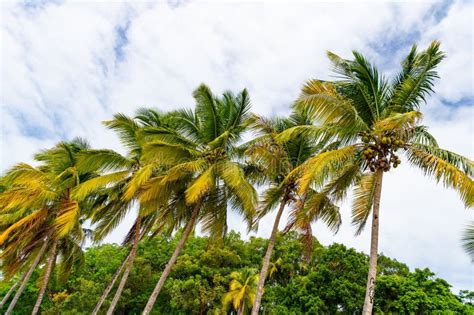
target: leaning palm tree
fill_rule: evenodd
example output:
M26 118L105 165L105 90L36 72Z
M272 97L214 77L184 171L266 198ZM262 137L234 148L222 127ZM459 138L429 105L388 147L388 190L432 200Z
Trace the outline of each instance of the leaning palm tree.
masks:
M291 174L294 169L301 165L309 158L325 148L324 142L316 142L314 137L303 133L290 135L285 138L278 136L287 130L299 126L310 126L315 122L307 111L295 110L289 118L283 119L278 118L268 119L256 115L251 119L253 128L257 131L259 136L248 143L247 154L250 158L250 169L257 169L257 178L263 176L263 181L268 182L269 187L264 193L258 213L258 218L265 216L278 205L278 208L269 240L266 252L263 259L256 294L253 305L252 314L258 314L266 278L270 266L270 262L278 231L278 227L285 207L292 206L286 231L295 226L301 233L306 249L310 251L312 238L311 223L318 219L322 219L331 229L337 231L341 221L339 210L328 198L321 196L324 201L319 203L315 208L310 208L305 203L305 199L313 197L319 193L310 189L303 197L297 194L296 178ZM256 177L249 174L250 178Z
M172 118L176 125L176 130L164 129L148 130L149 143L145 144L143 157L151 163L155 163L164 169L157 177L150 180L155 191L161 191L184 179L188 181L182 196L187 204L186 223L180 239L174 251L152 293L142 314L149 314L186 241L197 222L201 221L203 229L211 234L211 238L222 237L226 231L227 203L244 215L249 223L253 219L256 201L256 191L245 177L242 165L239 163L236 146L245 128L244 122L249 115L250 101L246 89L237 95L227 92L220 98L213 95L207 86L201 85L194 93L196 104L196 111L184 110L175 112Z
M74 190L74 195L79 198L84 198L92 194L96 196L92 222L95 226L94 240L100 241L121 223L127 214L132 208L137 199L137 193L152 175L156 168L154 164L144 164L141 158L143 141L138 133L143 129L149 127L166 128L166 116L152 109L143 108L138 110L136 116L132 118L120 113L114 115L114 119L103 122L107 127L117 133L122 144L127 150L127 154L123 155L112 150L89 150L82 153L79 158L78 168L84 171L96 171L102 174L83 183ZM113 314L132 268L140 239L153 227L151 214L158 209L160 200L154 200L155 202L148 211L148 215L143 215L143 207L139 206L138 215L123 244L130 244L130 252L119 267L101 296L92 313L97 314L121 274L122 276L108 310L106 314Z
M411 164L422 169L424 173L447 186L456 189L467 207L472 206L474 201L473 168L472 161L455 153L439 148L433 136L429 134L426 127L419 124L422 117L419 107L433 91L433 83L437 76L436 67L445 57L439 48L439 42L433 41L425 51L418 52L415 45L402 63L402 69L393 81L389 81L378 72L361 54L354 52L354 60L345 60L332 53L327 53L340 79L332 82L311 80L306 83L295 106L310 111L322 122L322 126L314 126L311 131L315 137L332 135L340 144L337 148L320 154L310 159L296 171L301 174L299 181L300 194L313 186L322 186L322 190L334 193L343 193L350 185L355 185L353 208L353 222L357 227L357 233L362 232L372 209L372 224L368 279L363 310L363 314L372 314L374 300L378 244L380 199L381 195L383 174L401 163L398 151L403 151Z
M3 271L9 276L30 263L30 266L5 314L11 314L31 275L47 252L45 269L37 300L33 309L33 315L38 312L48 285L49 279L57 257L61 256L63 261L62 274L66 276L77 262L81 261L82 257L81 245L87 234L82 228L83 218L88 215L90 209L87 201L74 199L71 195L71 190L81 182L95 176L95 174L78 172L76 165L76 158L78 153L88 148L87 143L80 139L76 139L70 142L63 142L50 149L37 154L34 159L41 164L37 167L22 163L11 168L1 180L8 186L0 195L0 206L2 214L2 229L0 233L0 245L2 249Z
M250 310L254 302L257 288L258 276L253 269L246 269L239 272L231 272L230 278L232 279L229 285L229 291L225 293L222 299L223 308L224 312L228 312L231 305L237 313L237 315L244 315L246 310Z

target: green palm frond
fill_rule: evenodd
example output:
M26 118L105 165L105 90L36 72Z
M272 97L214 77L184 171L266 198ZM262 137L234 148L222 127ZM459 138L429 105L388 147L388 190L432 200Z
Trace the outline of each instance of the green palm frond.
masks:
M438 75L435 69L444 58L445 54L440 49L440 41L433 41L427 49L419 54L413 55L416 53L412 50L410 54L406 69L404 69L404 73L399 77L400 81L395 87L396 89L393 94L391 104L397 106L401 107L408 111L417 110L421 101L426 102L426 96L433 92L433 88L434 80L438 78Z
M306 83L295 105L298 110L303 110L309 113L315 120L319 120L324 125L332 123L337 124L342 128L346 129L348 133L368 129L367 125L361 118L356 110L347 99L344 98L337 92L336 87L333 83L314 80L309 80Z
M425 145L433 147L438 147L438 144L434 136L429 133L427 129L427 127L419 125L413 128L409 131L407 131L408 136L409 134L408 140L409 138L410 143L415 144Z
M114 119L107 121L103 122L106 127L117 132L118 135L121 142L127 149L131 151L135 151L140 150L140 148L137 141L137 137L136 133L140 126L130 117L121 113L114 114Z
M89 150L79 153L77 159L77 164L76 166L80 172L100 171L104 172L128 169L132 168L136 162L130 159L125 157L118 153L112 150Z
M466 251L471 257L474 261L474 225L472 222L464 231L462 240L463 246Z
M206 85L202 84L192 93L196 101L196 113L201 119L202 126L200 126L200 132L206 142L210 142L219 136L219 131L221 128L217 110L216 100L210 89Z

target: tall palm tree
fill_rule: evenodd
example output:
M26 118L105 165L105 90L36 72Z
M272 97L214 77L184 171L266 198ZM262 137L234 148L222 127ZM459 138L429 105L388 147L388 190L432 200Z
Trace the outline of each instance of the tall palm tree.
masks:
M296 226L300 231L306 248L310 249L312 240L311 223L319 218L326 222L331 229L337 231L341 221L339 210L329 199L323 196L324 202L320 202L315 208L308 208L304 199L317 195L317 191L309 190L303 197L297 194L296 178L291 175L293 170L304 163L310 157L324 149L324 143L315 142L315 138L304 133L289 134L284 138L280 135L285 131L297 126L310 126L315 122L307 111L295 110L289 118L283 119L278 118L268 119L255 115L252 120L252 127L258 132L259 136L248 144L247 154L251 159L251 165L255 165L259 175L265 177L264 180L268 182L270 186L265 192L259 210L258 217L260 218L267 214L278 205L278 208L269 240L266 252L263 259L256 294L253 305L252 314L258 314L260 307L265 281L269 271L270 262L278 231L278 227L285 207L292 206L290 214L288 229Z
M84 171L96 171L102 174L83 183L76 188L73 193L80 199L92 194L96 196L96 203L92 219L92 223L96 225L94 238L97 242L102 239L120 224L136 202L138 192L152 175L156 168L154 164L144 164L141 158L143 142L139 134L142 129L149 127L166 128L166 116L152 109L141 108L137 112L134 118L119 113L114 115L114 119L103 122L107 127L117 133L122 144L127 150L127 154L123 155L112 150L89 150L82 153L79 158L78 168ZM122 276L108 310L106 314L113 314L132 268L140 239L153 227L152 220L149 214L159 208L159 200L151 206L152 210L148 209L148 215L143 213L143 207L139 206L138 215L123 244L130 244L130 252L120 266L101 296L92 313L97 314L121 274Z
M176 125L176 130L164 129L148 130L150 142L144 145L144 158L150 162L157 163L165 170L153 180L152 189L159 192L185 178L188 182L182 195L186 204L186 223L180 239L175 249L152 293L142 314L149 314L177 258L196 223L201 220L203 230L210 233L212 237L220 237L225 234L227 226L227 203L245 216L249 223L253 218L257 198L255 190L245 177L242 165L239 162L236 146L245 128L245 121L249 114L250 102L246 89L236 95L226 91L220 98L213 95L208 86L202 85L193 93L196 103L195 111L189 110L181 110L174 113L172 118Z
M81 246L87 234L87 230L82 229L83 218L87 216L90 211L88 200L78 200L71 197L71 190L81 182L93 177L95 173L81 173L76 169L77 155L82 151L88 149L88 144L79 138L69 142L62 142L52 148L36 154L34 159L40 163L37 168L24 163L17 164L8 171L1 181L6 184L6 188L0 195L0 205L2 216L2 228L0 232L0 245L3 249L2 255L3 265L3 270L7 275L11 275L21 268L31 264L18 291L7 309L6 314L11 314L32 273L43 258L43 254L48 253L42 282L32 314L36 314L39 310L42 301L56 260L59 255L63 261L61 272L62 276L67 276L73 267L82 261L82 253Z
M435 69L445 56L439 49L440 43L434 40L425 51L418 52L415 45L404 60L399 74L391 81L380 75L376 67L370 64L361 54L354 52L354 60L345 60L330 52L328 55L340 79L333 82L310 80L306 83L296 104L296 108L303 108L314 113L323 126L312 126L312 133L317 137L322 135L335 137L341 144L336 148L318 155L310 159L296 171L301 174L299 181L299 191L303 192L311 186L322 186L326 181L330 182L322 189L331 192L340 193L348 189L347 185L339 186L340 181L354 184L353 222L357 227L357 233L361 232L372 210L372 227L368 277L363 314L372 314L374 300L378 246L379 214L383 174L401 163L398 151L403 151L411 164L422 169L424 173L447 186L456 189L467 207L472 206L474 198L472 177L473 173L473 162L455 153L439 148L433 136L429 134L426 127L419 124L422 117L419 107L433 91L434 80L438 77Z
M246 269L239 272L231 272L230 278L232 279L229 285L229 291L225 293L222 299L223 308L226 313L229 309L231 305L237 313L237 315L243 315L246 310L250 310L254 302L257 288L257 284L259 276L255 272L255 270L250 269Z

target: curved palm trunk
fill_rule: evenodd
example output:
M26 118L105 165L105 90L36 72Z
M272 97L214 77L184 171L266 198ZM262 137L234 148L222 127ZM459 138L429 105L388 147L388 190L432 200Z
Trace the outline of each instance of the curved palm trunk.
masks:
M195 224L200 208L200 203L194 209L191 217L185 228L181 237L172 255L165 268L148 301L142 314L145 315L151 314L150 313L157 298L166 280L170 273L172 268L176 261L181 251Z
M51 274L56 257L57 241L58 240L54 240L52 246L50 253L48 257L47 264L42 284L39 293L38 292L38 297L33 309L32 314L32 315L36 315L38 312L41 304L48 285Z
M39 263L42 257L43 256L48 244L47 240L45 240L41 248L34 261L30 267L26 274L23 278L22 282L7 310L4 315L8 315L12 314L12 312L18 300L25 288L33 272Z
M375 193L374 191L373 210L372 224L371 237L371 242L369 264L369 268L367 284L364 304L363 311L363 315L371 315L373 310L375 291L375 286L377 266L378 244L379 222L379 215L380 203L382 184L383 174L383 170L378 169L376 174Z
M262 296L263 296L263 290L269 266L272 253L275 243L278 230L279 223L286 203L286 198L284 198L281 203L275 219L266 253L263 259L262 264L262 268L260 273L259 280L255 297L254 303L252 309L252 315L257 315L260 308Z
M26 273L24 273L24 274L20 280L13 284L9 290L0 303L0 309L4 307L3 306L8 300L11 295L14 291L20 282L21 283L23 281L26 275Z
M97 315L103 303L112 289L115 283L125 267L130 258L130 254L129 254L122 263L121 265L116 271L108 286L106 288L100 298L92 313L92 315Z
M130 272L133 266L135 256L138 245L140 238L140 219L138 219L136 224L135 231L135 237L130 254L128 260L128 264L125 270L116 292L109 308L106 315L112 315L121 295L128 278Z

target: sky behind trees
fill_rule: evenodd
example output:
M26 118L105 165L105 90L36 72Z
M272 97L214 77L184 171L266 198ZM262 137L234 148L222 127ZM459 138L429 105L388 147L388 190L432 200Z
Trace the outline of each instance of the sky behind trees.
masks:
M425 114L424 123L437 138L441 147L460 153L472 159L474 155L473 133L474 129L473 50L474 5L469 1L390 3L367 2L363 3L257 2L220 2L172 1L155 3L140 1L129 2L105 1L98 3L82 1L22 1L1 3L1 15L0 172L18 161L31 162L33 153L58 141L79 136L87 138L95 148L110 148L123 152L115 135L100 123L118 111L131 115L139 106L155 107L164 111L193 105L191 92L203 81L218 94L227 89L238 90L248 87L254 111L266 115L287 114L304 81L310 78L330 78L332 74L325 52L329 50L349 59L351 50L358 50L375 62L390 76L415 42L422 48L434 39L439 39L448 58L439 66L440 80L435 83L435 94L422 109ZM473 217L472 211L466 210L454 191L444 189L402 162L402 166L385 178L382 200L380 251L407 263L411 268L427 266L458 289L474 289L474 267L460 245L461 231ZM322 243L329 244L335 241L368 252L369 229L355 238L348 204L343 204L343 225L335 237L322 225L317 224L312 231ZM273 219L270 215L260 225L259 235L268 237ZM131 218L107 241L118 242L132 222ZM231 215L229 227L245 234L246 226Z

